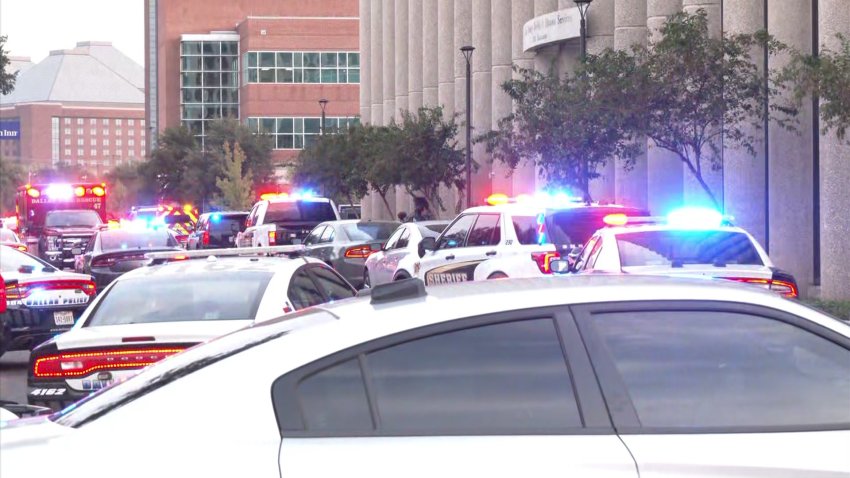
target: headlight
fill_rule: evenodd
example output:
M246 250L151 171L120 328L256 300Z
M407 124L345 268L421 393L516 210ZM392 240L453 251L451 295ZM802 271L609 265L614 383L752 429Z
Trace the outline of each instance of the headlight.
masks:
M46 239L47 250L50 251L54 251L59 250L59 238L55 236L47 236Z

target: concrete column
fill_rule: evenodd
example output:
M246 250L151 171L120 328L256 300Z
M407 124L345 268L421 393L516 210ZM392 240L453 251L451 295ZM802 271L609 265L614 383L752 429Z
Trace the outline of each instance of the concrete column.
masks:
M439 104L443 106L445 115L450 116L455 113L455 84L454 65L457 57L460 53L455 47L454 35L456 26L455 5L454 0L438 0L438 22L439 28L438 53L438 73L439 83L438 92Z
M718 37L721 33L722 24L721 9L721 0L682 0L682 10L689 14L693 14L702 9L706 11L709 23L709 33L714 37ZM738 1L727 1L728 6L735 8Z
M402 117L400 112L409 110L409 89L408 66L409 57L408 44L409 29L408 24L409 4L408 0L395 0L395 115L398 120ZM395 193L395 200L396 214L400 209L412 214L412 200L403 187L397 187ZM420 3L415 0L412 3Z
M383 125L383 50L382 43L383 39L382 32L383 23L382 12L382 4L383 0L371 0L368 2L364 1L364 3L370 3L371 7L369 16L370 26L370 30L369 34L370 38L370 78L366 81L370 81L371 116L370 117L371 123L375 125Z
M423 9L422 22L423 40L422 47L423 95L423 106L435 106L439 104L438 91L438 53L439 49L438 40L439 35L438 30L438 0L423 0L422 5Z
M614 0L595 0L588 10L587 28L588 32L588 40L587 49L589 54L598 54L607 48L614 48ZM590 192L593 199L598 201L611 202L615 201L615 180L617 164L617 158L610 158L606 165L598 169L600 177L590 182Z
M850 250L847 246L847 239L850 234L850 195L847 190L850 180L850 145L847 140L840 141L834 132L820 137L820 179L821 283L821 297L828 299L850 299ZM841 33L846 37L850 37L850 8L845 0L819 0L819 42L834 51L839 51L840 46L835 34Z
M457 116L457 121L460 126L458 138L458 143L461 147L466 148L465 132L466 124L466 62L460 50L461 46L470 45L476 47L473 58L479 54L478 45L473 45L472 32L472 0L454 0L453 50L451 55L453 66L454 88L454 112ZM465 206L465 191L461 194L454 188L451 196L456 211L462 210ZM473 81L473 128L475 124L475 85ZM471 159L476 160L474 151Z
M409 3L408 12L408 91L409 93L408 104L410 110L415 111L423 105L423 93L422 89L423 83L423 36L423 2L415 0Z
M534 66L536 70L545 73L553 68L557 68L557 65L553 63L557 58L559 50L557 46L549 46L537 50L534 59ZM539 16L556 11L558 8L557 0L534 0L534 17Z
M635 44L646 44L647 39L646 16L646 0L617 0L614 6L614 48L626 50ZM633 169L627 172L618 164L615 173L615 187L616 201L630 206L643 207L648 207L647 186L647 163L646 154L642 153L636 160ZM646 142L638 139L639 144Z
M726 148L723 153L724 161L723 185L725 213L734 216L736 224L744 228L754 236L761 244L766 245L766 204L767 196L765 174L766 169L765 144L765 132L748 125L740 125L757 139L754 156L742 148ZM728 2L723 10L725 33L730 35L755 32L765 27L764 0L740 0L736 2ZM763 49L757 47L753 52L753 59L759 66L759 70L763 72Z
M491 5L492 67L492 84L491 88L492 98L492 115L490 129L497 130L499 121L511 113L512 101L502 88L502 84L511 79L512 38L511 5L509 1L501 0L494 0ZM499 162L492 162L492 191L512 195L513 180L510 168Z
M559 74L563 77L573 74L580 63L580 56L581 54L579 41L573 41L569 42L562 42L556 47L557 57L556 63ZM570 8L575 8L577 4L572 0L558 0L557 10L562 10ZM588 15L592 8L588 8Z
M534 17L534 0L512 0L511 5L512 35L511 34L512 57L514 65L527 69L534 67L534 54L523 52L523 28L525 23ZM531 160L527 159L521 162L513 174L512 190L514 195L533 193L536 182L536 170ZM514 73L514 78L519 78L518 74Z
M648 144L647 155L647 196L649 210L654 214L662 215L681 205L683 199L684 175L689 173L684 170L684 165L680 158L670 151ZM659 30L670 16L682 10L682 0L647 0L647 29L650 40L658 40L660 36Z
M800 131L793 133L773 124L769 126L768 162L769 250L771 258L776 265L793 273L800 286L801 294L806 295L813 279L813 207L813 138L812 133L813 115L810 101L805 101L798 117ZM768 6L768 29L777 39L802 52L812 52L812 0L770 0ZM787 64L788 55L778 55L769 60L769 69L781 68Z
M359 4L359 34L361 65L360 98L360 110L361 122L365 124L370 122L371 116L371 67L370 63L371 57L371 36L370 32L371 22L370 18L371 8L371 0L361 0ZM372 199L368 194L360 200L361 208L361 214L363 218L368 218L372 217Z
M473 114L473 138L490 130L492 122L492 59L493 47L491 35L491 0L472 0L472 45L476 47L473 57L472 100ZM473 161L477 162L479 168L473 175L472 200L475 205L484 204L486 199L492 192L492 165L484 144L478 143L473 145Z
M395 32L395 0L383 0L383 17L382 40L383 54L382 58L383 70L383 124L386 125L397 116L395 104L395 43L396 39Z

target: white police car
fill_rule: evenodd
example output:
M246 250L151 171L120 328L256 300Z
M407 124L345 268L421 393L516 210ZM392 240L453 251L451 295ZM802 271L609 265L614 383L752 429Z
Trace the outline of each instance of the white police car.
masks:
M267 248L161 252L147 254L155 261L171 261L166 263L139 268L120 276L101 293L70 330L34 348L30 356L28 402L56 409L135 373L141 368L190 347L249 325L321 303L353 297L357 292L344 278L320 260L308 257L258 257L257 253L289 253L302 251L304 246L279 246Z
M724 279L758 285L790 298L798 297L798 287L793 275L776 267L756 239L742 228L733 226L730 219L711 209L686 207L672 212L666 217L639 218L622 215L608 217L607 222L618 226L602 228L590 238L572 268L578 273L613 273L702 276Z
M535 277L551 274L550 262L584 243L596 230L605 225L604 218L610 214L647 215L646 211L617 205L586 204L564 194L542 194L511 199L502 194L496 194L487 199L490 205L470 208L462 212L436 239L426 238L420 242L418 261L413 264L413 276L421 279L428 285L513 277Z
M417 252L419 244L424 237L437 238L449 223L448 221L436 220L405 223L399 226L386 242L382 249L369 255L365 263L366 268L364 283L368 287L413 277L414 265L420 261Z
M535 477L626 478L651 477L837 477L850 475L850 406L850 326L798 303L761 290L714 281L662 277L592 275L477 282L429 288L414 279L375 287L369 297L320 306L276 320L259 323L171 357L48 418L12 421L0 430L0 477L13 478L37 476L136 477L375 477L475 477L502 478Z

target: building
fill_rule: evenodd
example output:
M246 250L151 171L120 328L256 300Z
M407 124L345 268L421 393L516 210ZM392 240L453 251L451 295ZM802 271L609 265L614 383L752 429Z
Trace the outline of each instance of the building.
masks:
M168 127L184 125L202 141L209 121L221 118L236 118L260 133L274 135L273 159L281 165L292 158L320 133L322 110L318 100L326 98L326 128L344 126L357 118L359 111L360 58L358 34L358 0L187 0L178 2L146 0L146 21L147 113L149 132L152 136Z
M362 121L384 125L402 110L441 104L448 114L465 114L466 94L465 83L466 63L459 48L468 44L476 48L472 56L472 125L477 133L489 130L512 109L511 101L498 87L512 75L511 65L569 71L579 60L578 13L573 0L361 0L360 9L361 90L360 111ZM820 135L817 115L811 104L800 115L801 134L794 134L772 125L756 133L763 141L754 158L743 151L724 150L724 169L710 178L714 191L721 191L724 209L766 246L774 261L797 276L804 294L850 299L850 250L845 246L850 227L850 193L850 146L831 135ZM593 53L608 47L625 49L635 43L644 43L673 12L706 9L713 33L745 33L765 29L782 41L802 51L816 52L821 44L836 47L836 33L850 34L850 9L844 0L593 0L588 13L588 50ZM702 193L679 161L656 148L649 148L628 174L612 163L593 186L594 197L648 208L660 214L679 204L703 201ZM533 168L523 167L510 175L500 164L490 164L483 146L477 144L472 151L480 167L473 179L473 195L479 203L492 192L512 194L528 193L540 185ZM387 214L377 197L364 200L364 215L378 217ZM400 191L391 206L410 211L410 199ZM780 67L787 58L770 58L769 68Z
M20 56L8 56L9 62L8 66L9 70L9 73L19 73L27 70L34 65L30 57Z
M143 159L146 144L144 112L144 76L142 68L107 42L81 42L73 49L52 51L49 56L37 64L21 60L14 63L20 69L13 93L0 97L0 152L5 159L17 161L30 173L63 165L76 166L96 179L115 166Z

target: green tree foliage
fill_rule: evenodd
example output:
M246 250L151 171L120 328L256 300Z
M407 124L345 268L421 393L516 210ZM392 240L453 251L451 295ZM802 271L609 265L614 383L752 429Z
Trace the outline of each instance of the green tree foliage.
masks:
M454 118L445 119L442 107L424 107L415 112L405 111L401 112L401 121L397 128L399 132L398 149L393 156L400 172L400 182L411 195L421 192L431 205L437 205L442 211L446 210L439 194L439 186L455 187L462 192L465 187L465 162L463 151L459 148L456 140L458 126Z
M207 127L206 146L207 151L222 154L224 153L224 145L228 144L232 152L237 142L244 154L245 167L252 172L254 185L258 187L270 182L274 175L274 168L271 158L271 153L274 147L272 136L254 134L247 126L234 119L224 119L218 121L210 122Z
M138 205L151 202L140 197L140 191L142 183L138 173L139 167L134 164L124 164L119 166L115 166L105 177L108 189L107 202L107 210L120 216L126 216L132 207Z
M12 92L14 88L17 75L17 73L7 73L7 69L10 62L7 52L4 47L8 36L4 36L0 36L0 93L6 95Z
M0 157L0 214L6 214L14 211L16 189L25 184L27 177L22 167L18 163L6 158Z
M139 166L139 173L142 183L141 192L147 201L175 200L183 202L190 201L195 201L199 198L192 197L186 187L186 175L193 155L199 148L193 136L186 128L181 126L166 129L159 135L156 148L152 151L148 160Z
M782 74L784 78L794 83L794 98L798 107L810 95L816 95L820 100L820 114L823 125L822 130L824 134L834 130L839 139L844 140L850 123L850 39L839 34L837 38L840 46L838 51L823 47L817 56L809 55L793 52L791 61Z
M295 183L321 191L323 195L333 198L338 202L343 201L352 204L358 199L365 195L368 190L365 167L366 150L363 144L371 127L356 125L338 134L321 135L316 141L301 152L293 165L292 178Z
M361 146L364 150L364 165L365 177L370 189L377 193L381 199L390 217L395 217L395 213L390 206L387 198L390 188L402 184L402 170L408 158L403 158L401 148L403 131L393 122L391 125L381 127L369 126L365 127L365 133Z
M252 179L252 173L246 166L246 156L238 142L235 143L232 150L229 141L222 144L224 155L224 166L222 176L216 179L216 185L219 193L214 202L223 209L238 210L248 210L254 202L254 195Z

